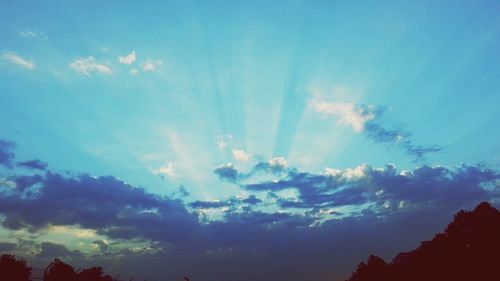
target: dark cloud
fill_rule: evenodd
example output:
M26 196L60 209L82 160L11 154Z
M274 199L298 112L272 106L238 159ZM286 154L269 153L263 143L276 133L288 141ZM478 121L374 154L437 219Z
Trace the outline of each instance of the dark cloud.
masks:
M238 171L234 165L230 163L229 164L223 165L220 166L214 169L214 173L218 175L221 180L232 182L237 182L239 178L238 175Z
M22 192L27 189L42 181L43 177L39 175L35 174L36 175L26 175L12 176L8 178L13 181L16 185L16 189L20 192Z
M64 245L52 243L50 242L44 242L39 245L40 249L38 254L37 255L38 258L46 259L61 258L79 258L83 257L83 255L80 251L76 250L70 251L72 250L67 249Z
M326 208L330 208L346 206L356 206L369 203L376 207L378 211L385 212L408 208L419 208L432 204L442 204L454 208L459 208L466 202L476 202L493 199L500 198L500 192L498 188L499 173L485 167L463 165L455 169L423 165L411 171L398 171L392 164L380 169L376 169L368 165L363 165L353 169L335 170L335 173L316 174L301 172L295 169L283 167L280 171L280 175L286 175L274 180L251 182L256 178L256 171L274 174L274 170L268 169L269 162L260 162L250 172L241 174L235 168L231 171L235 173L230 180L235 184L249 191L266 192L273 195L276 203L280 208L287 209L296 208L320 210ZM294 189L298 191L298 198L281 198L275 192L286 189ZM219 205L219 207L230 206L230 202L214 202L212 206ZM484 189L485 185L495 186L491 189ZM244 182L235 180L244 178Z
M3 166L8 168L12 168L13 166L13 160L15 156L15 155L12 151L15 147L15 143L13 142L8 141L0 140L0 166Z
M17 166L30 169L45 170L47 169L48 165L48 164L40 160L36 159L34 160L19 162L18 161Z
M388 129L384 128L383 126L377 123L377 118L373 121L368 121L365 125L364 132L369 138L378 143L385 143L403 149L407 154L412 156L416 161L424 160L427 154L443 151L442 147L435 145L423 146L414 144L410 137L410 133L403 131L404 130Z
M252 195L247 198L242 200L243 203L247 203L252 205L256 205L262 203L262 200L258 198L254 195Z
M263 202L262 201L262 200L258 198L254 195L250 195L250 196L244 199L240 199L235 197L232 197L229 199L222 201L216 200L218 201L197 201L190 203L189 204L190 207L197 209L221 208L226 207L235 207L240 206L245 204L252 205L256 205Z
M365 165L353 169L329 170L327 174L313 174L286 167L283 162L275 161L281 168L278 181L258 181L264 178L254 172L269 173L273 178L278 175L271 168L257 165L248 173L240 174L233 165L221 166L214 171L221 179L235 183L235 187L266 194L268 198L263 203L255 194L245 198L231 198L217 202L198 201L186 204L182 200L153 194L111 176L95 177L85 174L64 175L51 171L38 175L12 175L7 178L16 185L0 186L0 220L4 228L15 230L24 229L35 235L50 226L65 225L95 230L98 234L105 235L111 244L98 239L91 242L101 250L91 253L92 259L100 264L113 266L116 272L158 280L179 279L179 272L189 273L193 280L206 280L237 279L242 281L269 280L339 280L346 279L338 273L352 272L357 263L372 253L390 259L403 249L410 249L442 228L460 208L470 208L483 200L499 203L499 173L484 167L464 165L455 169L425 166L409 171L399 171L391 164L380 170ZM44 242L39 244L32 241L17 239L23 249L36 249L39 258L48 259L63 257L84 263L88 257L66 245ZM198 216L199 210L190 211L190 208L219 208L224 207L221 220L203 220ZM287 198L281 191L292 188L297 194L296 198ZM123 248L138 241L149 246Z
M397 172L394 166L389 165L383 169L375 169L367 165L359 167L355 170L344 170L335 175L313 175L306 173L290 173L287 178L277 182L266 182L258 184L246 185L249 190L266 190L270 191L291 188L297 189L299 193L299 200L293 202L285 200L277 200L282 208L291 208L338 207L348 205L358 205L368 203L374 203L380 212L403 210L407 208L424 208L429 205L438 205L453 209L458 209L468 202L476 202L500 198L500 192L498 182L500 174L492 170L481 167L464 165L454 170L441 167L420 166L412 171ZM493 189L485 189L484 185L493 185Z
M368 165L364 165L354 169L337 170L331 174L314 174L299 172L293 170L288 173L287 177L277 181L270 181L240 185L248 190L273 192L286 189L294 189L298 191L299 199L289 200L278 197L277 204L283 208L310 208L339 207L349 205L359 205L372 202L379 212L393 211L407 207L424 207L425 205L438 204L456 209L461 207L465 202L477 202L500 197L498 182L500 174L492 170L481 167L464 165L454 170L441 167L420 166L412 171L398 172L394 166L390 165L383 169L375 169ZM492 189L485 189L484 185L496 186Z
M198 209L219 208L231 206L234 204L233 201L229 200L225 201L196 201L189 204L190 207L197 209Z
M116 238L122 238L141 237L156 240L167 240L185 239L192 228L197 228L197 218L188 212L180 200L175 200L157 196L123 182L113 177L93 177L84 174L69 178L49 171L45 176L19 177L12 178L16 183L23 187L13 190L0 189L0 212L5 218L1 224L5 227L11 229L29 228L33 231L51 225L79 225L86 228L96 229L100 233Z
M180 186L177 192L181 197L186 197L190 195L190 194L184 186Z
M17 244L13 243L4 242L0 242L0 253L3 252L10 252L16 249L17 248Z
M276 157L267 162L262 161L253 166L252 170L247 173L240 173L236 167L232 163L221 165L214 169L214 173L222 180L234 183L247 179L260 173L271 173L276 175L280 175L289 171L285 159L281 157Z
M17 227L35 230L48 225L75 225L96 230L112 239L151 239L154 252L148 251L148 247L138 250L124 250L114 253L101 239L93 242L101 251L100 256L92 257L106 264L119 264L118 272L137 276L147 276L151 279L177 279L179 271L190 273L191 278L212 281L237 277L242 281L275 279L295 281L302 280L336 280L338 272L351 272L359 261L369 254L377 254L390 260L400 249L410 248L442 228L458 209L472 206L484 198L498 198L498 186L493 186L500 175L483 167L465 166L452 170L446 168L424 166L411 171L399 172L391 165L379 170L366 165L355 169L335 170L328 175L304 173L290 168L282 181L257 183L244 186L248 189L267 192L292 188L298 191L299 197L294 201L275 196L281 209L273 212L265 212L248 208L231 208L223 214L223 220L198 223L197 218L188 212L181 201L155 196L112 177L91 177L87 175L65 177L55 173L49 173L34 180L37 184L29 184L21 191L2 189L0 200L0 212ZM56 244L46 242L39 245L39 257L48 258L63 256L76 260L86 260L79 253ZM318 223L318 209L347 205L360 206L350 215ZM243 199L230 198L223 204L260 203L256 195ZM311 213L297 214L287 211L292 207L298 209L313 209ZM409 202L400 208L400 201ZM360 207L369 202L372 207ZM289 270L276 270L276 268L292 268Z
M48 167L47 163L37 159L26 161L15 161L15 153L12 151L16 148L16 143L10 141L0 140L0 165L5 167L11 169L16 166L23 168L31 169L44 170Z

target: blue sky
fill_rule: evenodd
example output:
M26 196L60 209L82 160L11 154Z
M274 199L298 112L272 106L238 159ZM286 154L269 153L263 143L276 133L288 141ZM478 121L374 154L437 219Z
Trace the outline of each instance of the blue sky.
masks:
M234 257L249 270L259 264L251 252L263 250L262 260L276 260L280 249L266 245L295 228L297 240L316 237L311 249L297 249L297 253L329 258L330 264L308 262L302 267L318 273L311 280L342 277L370 252L388 257L441 229L454 212L486 200L498 205L500 154L499 132L500 74L500 25L497 1L287 1L160 1L149 3L126 1L17 1L0 3L0 190L6 207L0 209L4 219L0 231L9 235L4 244L15 244L20 255L51 259L44 249L66 249L67 258L86 263L91 255L120 272L131 257L123 258L124 250L135 252L138 259L171 262L183 269L190 259L210 281L225 275L220 268L223 258ZM137 206L136 217L151 213L162 219L153 223L182 225L204 237L204 246L173 235L137 231L121 236L112 231L135 228L137 224L90 223L87 212L66 220L48 215L37 224L30 213L7 204L14 197L34 207L52 198L44 193L61 188L84 192L88 185L108 188L109 201L117 200L113 215L122 218L127 206ZM344 223L355 231L382 233L383 222L400 228L399 216L422 220L422 237L412 236L393 246L380 236L362 247L353 240L348 261L339 261L338 250L330 256L320 251L325 235L333 236ZM225 243L215 238L219 227L237 233ZM96 241L107 241L105 252L86 252L87 242L101 249ZM260 239L245 239L237 235L241 229L253 229ZM298 275L263 268L263 272L280 279ZM426 223L423 218L432 210L443 215ZM61 206L50 214L71 213L68 206ZM180 272L170 271L162 276L157 267L154 275L171 278ZM290 258L277 261L275 265L301 263ZM162 209L164 204L176 205L173 215ZM183 254L166 250L170 247L193 250ZM272 225L282 222L286 230L272 230ZM248 280L263 280L258 273L251 273ZM22 243L33 233L31 248ZM32 198L24 193L30 189L39 195ZM297 225L315 230L298 232ZM215 252L218 258L198 254ZM105 201L95 200L97 211L100 207ZM130 250L147 246L150 251Z

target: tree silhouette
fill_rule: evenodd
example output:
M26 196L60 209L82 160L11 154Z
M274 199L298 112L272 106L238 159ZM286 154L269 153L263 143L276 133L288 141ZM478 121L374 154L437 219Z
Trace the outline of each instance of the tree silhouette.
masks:
M91 267L93 268L84 269L78 272L77 275L77 280L80 281L113 281L112 277L103 273L102 267Z
M387 263L382 259L376 256L372 255L368 258L367 264L363 263L363 262L358 265L358 269L352 276L349 280L352 281L373 280L384 280L389 274L389 267Z
M430 241L425 241L414 251L400 254L388 265L381 259L371 255L367 263L361 263L356 270L348 280L353 281L383 280L388 281L404 280L411 281L423 280L434 281L452 280L456 281L475 280L488 281L499 280L500 276L498 269L500 265L500 212L486 202L482 202L471 212L462 210L455 215L454 219L447 227L443 233L439 233Z
M27 266L25 259L17 259L12 255L2 255L0 258L0 274L1 280L16 281L31 281L30 277L32 268Z
M56 259L46 267L43 280L46 281L77 281L77 276L75 271L73 267L65 263L58 259Z

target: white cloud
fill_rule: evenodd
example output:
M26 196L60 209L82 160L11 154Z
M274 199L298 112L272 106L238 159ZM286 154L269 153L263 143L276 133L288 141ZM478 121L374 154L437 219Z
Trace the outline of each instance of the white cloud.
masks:
M133 69L130 69L129 73L134 76L138 74L138 70L135 68L131 68Z
M134 49L131 53L125 56L119 56L118 58L119 62L123 64L127 64L129 65L133 63L136 59L136 53Z
M102 74L109 75L113 73L108 63L104 62L100 62L96 60L93 56L89 56L88 58L83 58L77 59L71 62L69 65L73 70L83 75L90 76L92 72L96 72Z
M71 235L81 239L90 238L97 236L97 232L96 231L92 229L88 229L71 226L51 226L49 229L50 232L55 233L60 235L63 234Z
M362 164L355 168L340 169L330 168L326 167L325 170L324 174L328 176L337 177L342 177L346 179L357 179L365 177L369 174L371 170L373 170L370 166L366 164Z
M289 165L284 157L275 157L268 161L268 163L271 168L280 169L284 169Z
M217 140L217 145L220 150L224 150L224 149L227 145L226 141L225 143L224 140L219 140L218 142Z
M157 170L154 171L155 174L163 175L166 176L171 177L175 176L174 172L173 163L168 163L168 165L166 166L161 167Z
M36 29L27 29L19 32L19 35L26 38L37 38L46 39L46 35L42 32Z
M235 159L240 161L245 162L249 160L249 155L243 150L241 150L233 149L233 155Z
M359 132L363 131L365 123L375 118L376 117L373 112L373 106L364 107L356 106L355 104L351 103L328 102L323 100L318 99L314 99L308 104L312 109L319 113L322 113L328 115L334 115L338 117L340 122L351 126L355 131Z
M23 58L18 55L14 52L10 51L3 51L1 56L2 60L15 64L24 68L30 69L34 69L35 68L35 64L34 63Z
M342 175L342 170L334 168L325 167L325 171L324 174L328 176L331 176L335 177L341 175Z
M156 70L157 67L163 64L164 63L160 60L146 60L141 63L142 69L144 71L152 71Z

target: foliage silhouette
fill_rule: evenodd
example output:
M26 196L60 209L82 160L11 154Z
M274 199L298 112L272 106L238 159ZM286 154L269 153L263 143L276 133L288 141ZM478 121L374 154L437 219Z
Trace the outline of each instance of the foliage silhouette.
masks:
M44 281L113 281L113 278L111 276L104 274L102 267L93 267L77 271L71 266L63 262L56 258L45 270Z
M113 281L112 277L104 273L102 267L93 267L76 271L72 266L65 263L59 259L55 259L45 268L44 272L43 281ZM0 281L32 281L30 277L33 268L27 266L26 261L22 259L17 259L12 255L5 254L0 257Z
M0 280L17 281L31 281L30 277L32 268L27 266L26 261L22 259L17 260L14 255L2 255L0 258Z
M80 270L77 274L77 280L80 281L113 281L112 277L103 273L102 267L92 267L92 268Z
M455 215L454 219L447 227L443 233L439 233L430 241L424 241L415 251L398 254L389 265L380 258L375 256L370 256L367 263L360 263L356 270L347 281L373 281L378 280L393 281L402 280L415 281L419 280L437 281L452 280L456 281L475 280L488 281L499 280L500 274L498 270L500 263L500 212L494 208L487 202L483 202L476 207L474 211L461 211Z
M47 266L44 272L44 275L43 280L46 281L77 281L77 275L73 267L65 263L58 259L55 259L54 261Z

